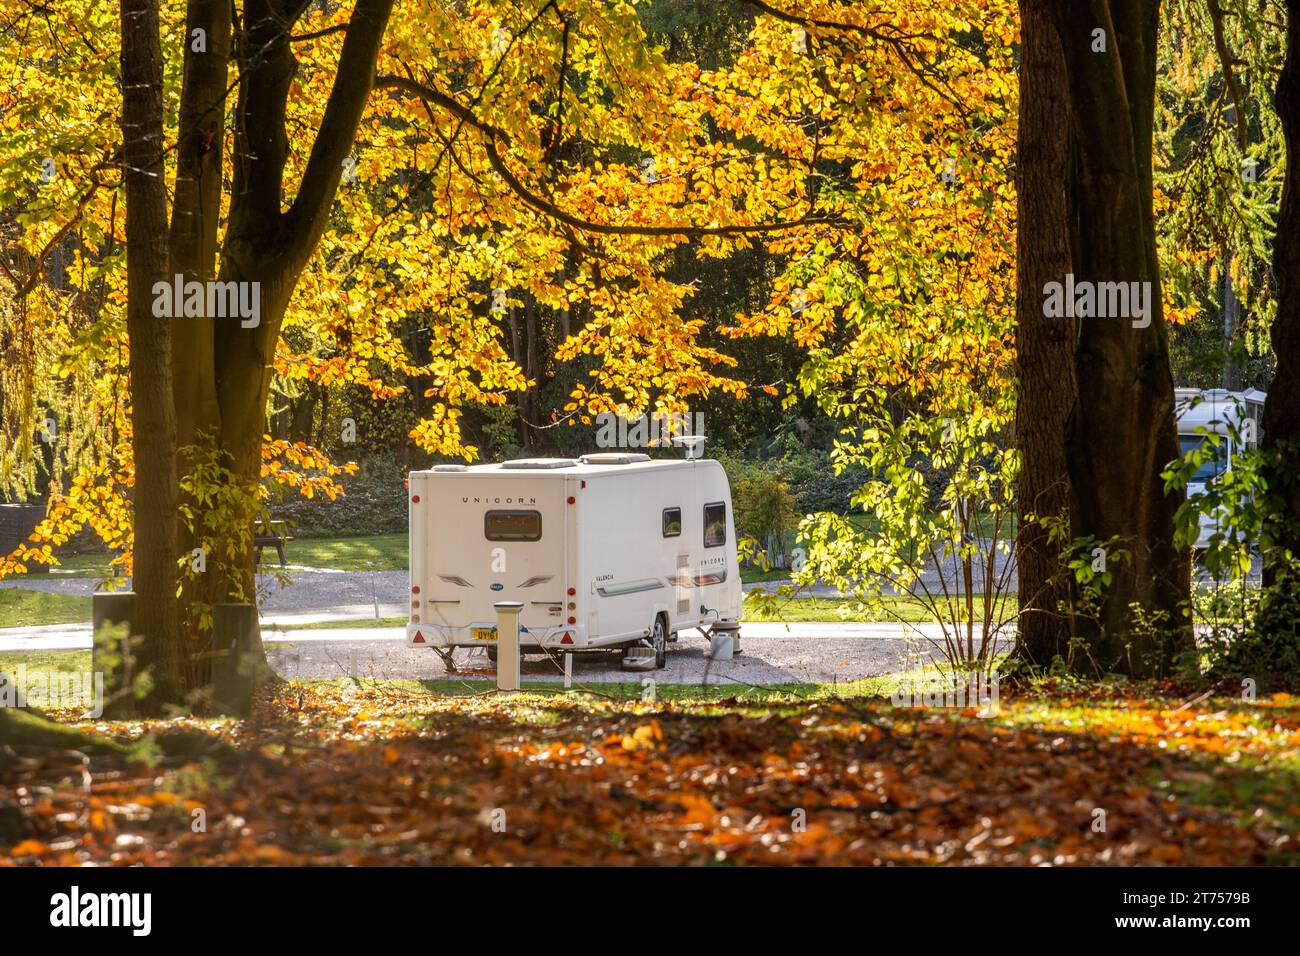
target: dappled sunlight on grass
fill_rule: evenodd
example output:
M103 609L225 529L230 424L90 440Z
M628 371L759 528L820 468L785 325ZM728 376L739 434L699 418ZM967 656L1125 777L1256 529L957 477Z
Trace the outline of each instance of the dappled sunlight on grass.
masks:
M16 627L91 622L91 598L83 596L58 594L3 585L0 589L0 627Z
M406 570L408 566L408 538L406 534L396 534L341 538L295 538L286 544L286 560L288 564L302 567L352 571L377 570Z

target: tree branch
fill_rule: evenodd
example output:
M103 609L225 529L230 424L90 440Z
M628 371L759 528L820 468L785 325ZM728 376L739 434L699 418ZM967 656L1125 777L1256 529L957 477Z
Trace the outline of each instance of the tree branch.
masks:
M489 163L510 189L533 209L580 231L608 235L670 236L704 237L768 233L815 225L849 226L846 221L833 217L815 216L811 212L799 218L762 224L743 224L720 226L697 226L684 224L660 226L613 225L593 222L567 212L551 201L535 193L508 168L497 146L498 142L510 145L510 137L501 129L481 119L453 97L434 88L405 77L386 75L376 78L375 86L399 89L441 107L464 124L481 132Z
M50 255L81 223L86 207L93 195L106 184L96 178L92 178L91 183L77 202L76 211L33 257L32 267L25 276L11 269L6 263L0 262L13 283L16 296L23 297L30 293L44 278L44 265ZM120 151L115 155L120 156Z
M742 3L778 20L800 26L845 33L854 33L884 44L891 49L900 62L924 85L949 103L965 117L970 113L959 94L944 82L936 79L934 72L925 70L913 60L913 52L907 48L907 40L924 39L934 39L925 34L886 33L872 27L814 18L787 11L762 0L738 0Z
M1231 93L1238 144L1242 154L1246 153L1248 146L1248 130L1244 99L1238 78L1233 68L1234 63L1238 62L1232 56L1227 46L1224 28L1225 13L1217 0L1207 0L1207 7L1212 21L1214 46L1223 71L1225 82Z
M286 217L287 233L292 261L303 263L325 229L331 204L342 176L343 164L353 148L356 133L371 91L379 49L392 8L394 0L358 0L345 37L331 93L296 197Z
M343 23L336 24L319 30L301 34L294 34L290 36L290 42L295 43L304 42L324 37L339 32L348 30L351 25L351 21Z

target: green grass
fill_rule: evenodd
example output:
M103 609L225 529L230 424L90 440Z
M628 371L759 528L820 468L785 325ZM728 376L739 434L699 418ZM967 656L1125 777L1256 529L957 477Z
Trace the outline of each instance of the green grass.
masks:
M91 554L60 555L58 566L50 566L31 564L26 577L42 579L59 578L83 578L87 577L104 578L120 574L120 568L109 568L113 556L105 553Z
M788 580L791 574L789 570L773 568L767 570L757 567L745 567L740 570L742 582L746 584Z
M655 698L688 704L705 704L735 700L766 708L810 699L827 700L888 696L905 675L891 674L840 684L801 683L777 685L720 684L704 686L689 684L680 685L656 683ZM593 692L628 701L642 700L647 690L640 683L606 682L585 683L575 680L574 690ZM445 695L482 694L482 680L476 684L465 680L436 679L413 682L426 690ZM554 689L541 689L534 683L524 693L544 698L565 692L561 684Z
M288 632L292 631L343 628L381 628L405 626L408 622L407 617L385 617L377 620L372 617L331 620L300 624L276 625L263 624L261 630L265 633L275 631Z
M708 704L734 700L764 708L810 700L833 700L889 696L902 680L915 678L923 672L922 671L883 675L845 683L801 683L774 685L726 684L656 684L655 699L686 704ZM526 708L529 704L550 701L558 694L587 692L627 701L640 701L647 691L642 684L627 682L583 682L575 679L573 690L567 692L561 684L543 685L525 679L525 689L510 695L510 700ZM483 694L486 685L493 686L491 677L453 679L410 679L362 681L365 686L380 688L394 693L426 691L439 696L478 696ZM305 685L341 686L356 682L349 678L322 678L297 681Z
M0 591L0 628L11 627L89 622L91 618L91 601L90 597L55 594L4 586Z
M373 570L406 570L408 566L408 538L405 533L346 538L296 539L289 541L286 547L287 564L307 567L352 571ZM277 559L274 550L268 548L263 551L263 568L269 571L273 568Z
M0 652L0 671L8 671L22 665L30 672L42 671L83 672L89 671L91 667L91 650L26 650L24 651Z
M342 538L292 539L286 545L286 562L290 565L348 571L377 570L405 570L408 566L408 541L407 534L393 534ZM119 570L109 566L112 556L108 554L79 554L60 557L58 567L51 568L41 565L30 565L27 577L43 579L62 577L107 577ZM263 569L269 571L276 567L278 558L273 549L268 548L263 551Z
M804 598L776 599L775 607L764 607L764 602L746 601L741 621L766 622L824 622L869 621L920 623L935 621L928 608L915 600L903 597L886 596L872 601L865 613L856 610L858 603L854 598ZM982 614L982 595L976 595L976 618ZM1013 608L999 608L999 617L1011 616ZM1002 595L1001 602L1016 601L1015 595ZM964 608L959 605L960 619L965 620Z

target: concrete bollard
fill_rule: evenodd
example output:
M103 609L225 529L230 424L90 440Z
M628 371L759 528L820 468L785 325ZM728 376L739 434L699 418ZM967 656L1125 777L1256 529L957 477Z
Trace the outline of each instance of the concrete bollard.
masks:
M501 601L494 604L497 615L497 687L499 691L520 691L519 622L519 618L524 603L517 601Z
M105 707L104 716L109 719L132 717L134 700L130 692L130 685L138 670L133 657L133 644L130 639L134 624L136 594L132 591L94 593L92 597L92 672L103 675ZM126 636L119 641L102 629L104 625L126 625Z
M257 607L253 604L224 603L213 606L212 649L214 653L212 695L221 712L246 717L251 711L253 692L270 675L261 638Z

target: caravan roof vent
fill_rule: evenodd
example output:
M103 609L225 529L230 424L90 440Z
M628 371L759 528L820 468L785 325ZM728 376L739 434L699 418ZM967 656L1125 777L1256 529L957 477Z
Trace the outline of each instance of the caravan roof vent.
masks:
M508 469L528 470L537 469L554 469L572 467L578 464L577 460L566 458L535 458L533 459L522 459L512 460L501 463L501 468Z
M442 464L434 465L430 470L434 472L467 472L468 468L465 464Z
M650 456L643 453L598 453L583 455L580 460L583 464L600 465L620 465L646 461L650 461Z

